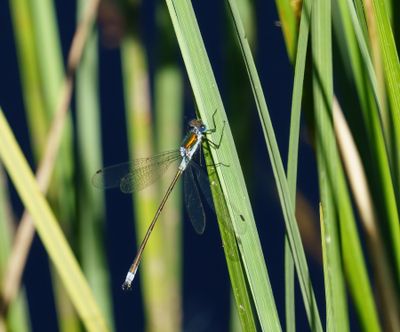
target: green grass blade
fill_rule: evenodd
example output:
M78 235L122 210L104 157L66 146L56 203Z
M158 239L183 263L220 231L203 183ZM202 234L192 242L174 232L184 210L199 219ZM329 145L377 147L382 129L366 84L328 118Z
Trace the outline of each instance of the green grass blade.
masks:
M37 1L29 2L29 8L31 12L33 27L33 32L35 37L34 41L36 46L36 51L43 94L46 101L46 106L45 110L49 117L56 112L59 96L62 86L64 75L62 51L61 48L54 4L52 0Z
M240 260L240 255L228 210L223 199L222 190L216 177L215 172L209 172L209 179L213 184L214 202L219 206L216 210L220 213L217 218L232 287L232 292L233 298L231 302L230 313L230 331L256 331L257 314L251 299L251 292L246 281L246 277L244 267ZM231 129L235 134L235 141L238 146L247 147L252 144L252 120L250 116L243 118L243 114L250 112L251 108L251 94L247 93L249 88L237 83L246 79L246 72L236 69L242 65L242 59L240 51L236 46L235 33L233 29L228 29L226 37L224 39L223 49L226 56L226 67L231 69L226 72L226 90L229 91L225 104L226 108L230 110ZM240 10L243 18L243 23L246 27L247 37L251 45L255 45L256 41L256 23L254 19L254 15L255 7L253 2L246 0L240 2ZM239 153L243 162L241 165L244 174L248 173L253 162L254 157L250 149L242 148ZM224 11L224 22L230 19L228 11ZM206 164L212 164L212 160L206 160ZM210 155L205 152L205 156Z
M225 70L224 87L228 93L225 98L224 103L225 108L229 110L229 116L231 129L234 134L236 143L238 142L237 149L238 153L241 157L241 166L244 174L251 174L254 161L253 150L248 148L254 143L253 131L254 133L254 125L252 116L243 116L251 113L253 104L250 86L246 86L237 83L245 81L247 77L247 73L245 69L242 65L242 57L240 49L238 49L235 36L236 32L230 23L230 15L228 10L224 10L223 19L224 25L228 25L224 30L223 44L221 46L225 54L230 54L224 60L224 68L235 68L235 70ZM246 29L246 35L249 42L252 47L257 48L257 33L255 15L255 3L250 0L241 0L239 6L239 8L243 19L243 23ZM227 9L227 1L223 7Z
M29 309L26 291L23 287L19 293L9 307L7 316L7 327L6 331L14 331L23 332L32 330L31 325L29 318Z
M391 244L396 257L396 271L398 278L400 274L399 270L400 266L400 250L395 250L400 244L399 218L392 178L390 171L388 156L386 154L388 149L384 145L382 135L378 129L379 125L376 120L372 123L375 128L374 137L373 141L377 141L377 156L376 161L378 162L380 174L379 175L379 180L382 184L381 190L384 196L383 201L385 205L385 220L388 220L389 227L391 228ZM379 110L381 109L378 96L377 84L372 64L364 37L361 30L360 24L355 11L353 3L349 0L347 0L347 6L352 22L359 47L367 74L372 86L372 90L374 98Z
M304 76L308 41L310 26L311 9L312 1L305 1L302 7L301 17L297 45L295 64L294 82L292 98L290 129L287 172L288 185L292 201L295 207L296 197L297 170L298 162L298 147L300 131L301 106L302 102ZM295 303L294 280L294 264L292 255L290 251L290 246L286 235L285 244L285 301L286 323L287 331L295 331ZM286 25L285 21L281 23ZM290 50L287 51L291 54Z
M295 2L287 0L276 0L275 3L277 8L280 21L287 51L290 59L293 62L296 56L296 52L297 40L299 33L298 21L295 10L294 6Z
M77 190L77 214L79 222L79 233L78 238L80 250L79 254L83 270L92 288L97 302L105 315L108 326L114 326L109 270L105 248L104 234L105 228L105 201L104 192L94 189L91 183L91 178L95 170L99 169L102 165L100 115L98 76L98 57L97 53L98 41L97 32L89 36L81 62L76 74L76 119L78 167L79 166L78 179L79 186ZM78 16L79 18L87 1L79 1Z
M19 52L23 53L20 59L24 59L25 54L32 54L30 64L31 68L26 68L21 60L21 76L25 77L28 70L36 73L35 88L39 90L42 101L41 108L36 108L29 104L30 100L26 100L25 107L31 134L31 140L34 144L33 148L37 157L45 145L41 140L42 136L47 138L49 121L58 110L62 109L69 101L67 90L72 85L64 84L63 62L57 28L55 11L52 1L46 0L38 2L17 1L19 6L16 10L16 15L24 13L23 17L30 25L29 29L25 29L24 22L16 21L16 31L20 28L25 35L29 34L29 43L21 43ZM70 230L74 228L72 224L76 219L74 177L74 157L72 145L72 126L70 116L65 123L62 133L63 140L59 148L52 184L49 190L52 204L65 230ZM56 277L53 283L60 328L69 332L80 329L79 322L66 295L63 287L59 285ZM85 33L80 33L79 46L75 48L69 53L73 54L73 69L69 58L68 63L69 69L68 73L69 79L73 74L75 67L79 61L81 47L85 41ZM23 91L25 95L29 93L29 86L23 85ZM89 27L93 26L93 19L83 24ZM92 0L90 4L96 6L97 0ZM40 118L44 118L44 125L41 124ZM22 7L23 11L17 11ZM81 28L80 32L86 30Z
M6 169L12 180L21 199L33 218L38 233L66 289L69 296L84 324L88 331L109 331L103 317L94 299L91 291L67 242L58 225L56 220L45 199L41 193L32 173L8 125L3 113L0 111L0 158L4 164Z
M13 27L14 31L19 68L21 75L21 82L24 102L29 130L32 138L31 143L34 154L37 160L40 155L41 147L45 146L47 123L48 119L46 113L46 106L43 93L38 63L33 25L29 4L28 0L17 0L15 1L9 1Z
M398 227L399 221L398 213L396 205L400 204L400 153L398 153L400 137L400 122L398 118L398 105L393 107L399 97L393 97L393 93L392 89L388 92L392 107L389 108L390 117L386 116L386 112L379 98L378 85L372 62L365 39L366 33L364 13L360 7L359 1L356 2L358 17L352 1L347 0L347 10L350 14L356 37L361 53L367 76L372 86L372 93L379 111L379 124L374 113L369 115L373 130L375 131L374 135L377 135L376 144L374 139L371 146L376 146L379 157L378 162L381 181L383 185L381 189L385 196L384 202L386 210L384 218L387 222L387 226L391 235L390 245L395 253L400 252L400 231ZM385 79L393 86L394 77L399 78L399 66L398 57L396 52L391 45L393 41L393 36L391 33L390 26L383 28L389 36L381 36L381 31L379 31L379 41L381 44L383 37L389 46L385 49L384 62L385 76L387 76L388 67L391 67L390 78ZM396 267L397 279L400 280L400 254L396 254ZM376 16L374 21L378 26L378 30L382 30L382 26L386 26L386 24L378 21ZM384 131L386 142L382 142L381 134L382 126ZM388 158L391 163L392 174L390 173ZM387 151L391 152L390 156L386 156ZM393 188L392 178L396 186ZM342 9L342 16L346 15L344 14ZM387 57L387 53L392 54ZM386 16L382 12L381 15Z
M155 122L155 140L157 151L162 152L181 145L184 105L184 85L182 71L176 58L178 51L167 9L164 3L159 2L156 11L158 38L160 42L156 69L154 75L154 100ZM183 296L182 292L183 260L183 240L182 233L184 222L182 215L182 187L180 182L170 196L159 221L164 240L164 259L167 266L164 283L170 289L164 298L167 303L165 313L167 317L170 331L182 330L182 308ZM163 176L160 180L160 193L165 193L172 178ZM158 199L161 200L161 194Z
M230 23L230 12L224 9L223 18L225 34L222 38L222 48L225 54L229 54L224 60L224 68L234 68L238 70L225 70L224 89L229 92L225 95L224 106L229 112L230 126L235 138L237 152L241 159L241 166L243 174L251 174L254 163L254 157L252 149L247 148L253 144L253 120L251 116L243 116L250 113L252 109L252 96L250 92L250 87L238 83L246 80L247 74L245 69L241 66L242 62L241 52L237 47L234 28ZM257 315L252 299L251 291L246 280L245 268L241 261L240 254L228 210L224 201L219 181L215 180L216 174L209 172L209 179L213 184L214 202L219 205L218 223L226 259L232 290L230 325L230 331L256 331L259 326ZM250 0L244 0L238 4L241 12L249 43L257 49L257 32L255 16L255 3ZM206 164L212 164L212 161L206 160ZM227 1L223 7L227 10Z
M230 315L229 332L241 332L243 331L241 321L240 321L236 305L235 299L232 294L231 298L230 313Z
M0 162L0 285L4 285L4 278L10 256L12 243L14 234L13 229L13 224L10 198L8 192L8 188L5 173ZM26 295L24 289L23 289L14 300L10 304L6 313L3 310L3 294L0 295L0 331L3 324L9 331L18 331L25 332L30 331L30 323L28 305Z
M356 12L353 2L351 0L347 0L347 9L350 14L351 19L357 41L360 50L367 75L368 79L369 79L372 86L372 90L375 101L379 110L383 109L382 108L378 95L377 81L376 77L371 58L369 52L367 43L366 43L361 24Z
M349 288L359 320L363 330L374 331L380 331L378 314L374 299L372 288L370 284L367 270L363 255L360 241L357 234L357 227L352 219L344 220L341 227L342 245L342 252ZM367 243L373 242L372 246L372 250L379 259L374 261L376 267L376 261L380 262L382 270L387 269L384 265L385 257L381 255L382 251L379 236L371 236L376 230L376 218L374 208L369 193L362 164L355 145L343 114L337 102L334 102L334 119L336 136L349 182L352 187L355 199L359 207L359 213L370 238Z
M295 303L295 278L294 280L295 273L295 269L292 255L289 242L286 236L285 239L284 255L285 273L285 307L286 329L287 332L292 332L296 331L296 326Z
M383 61L386 84L390 104L391 120L393 128L394 143L393 150L394 168L393 172L398 194L400 197L400 151L399 153L400 144L400 64L395 42L389 20L389 16L385 7L385 1L380 1L372 0L373 8L373 12L378 28L378 39ZM392 217L388 222L389 233L391 236L391 241L390 246L395 258L396 279L398 284L400 284L400 231L399 220L394 220ZM400 204L400 198L399 196L397 204Z
M239 14L234 1L228 1L233 18L241 48L255 98L269 153L281 203L284 216L287 234L290 242L298 275L306 310L310 325L313 329L322 330L319 314L311 284L305 255L294 214L294 210L283 166L275 136L260 82L252 55L241 23Z
M395 42L385 2L383 1L371 0L373 5L373 12L378 28L378 37L380 48L381 49L388 94L392 112L394 113L393 120L398 123L394 126L399 129L400 115L400 94L398 93L400 89L400 65Z
M356 77L362 76L363 68L361 68L357 59L357 54L353 51L350 54L351 68L354 73L356 86L361 102L365 127L369 134L366 138L368 147L371 152L365 158L369 159L371 154L374 156L374 163L365 165L366 170L370 172L369 180L371 188L371 192L377 209L377 215L381 221L379 226L389 231L391 241L381 240L388 243L394 253L395 261L392 265L396 270L394 278L399 280L398 263L399 256L396 248L400 232L399 229L399 219L394 188L398 186L392 180L391 168L389 163L389 159L395 160L398 155L396 151L390 156L391 149L386 147L379 116L376 112L375 105L368 105L368 86ZM362 61L367 71L368 77L372 86L372 90L376 102L377 98L376 86L374 84L374 75L373 70L367 69L372 67L365 41L360 29L360 25L351 1L347 1L347 12L341 8L342 21L346 22L346 15L350 15L355 34L362 56ZM379 270L377 274L378 280L382 275L380 271L386 271L392 268L382 266L387 260L378 257L375 250L371 250L370 253L375 266L380 266ZM371 314L372 306L363 306L364 301L362 292L359 292L359 300L357 300L361 307L369 308L370 314L363 312L362 316L367 319L364 323L370 326L369 320L377 315ZM350 44L352 40L349 35L349 31L347 31L347 50L353 50L353 48ZM376 234L366 233L370 236L369 242L373 244L376 240ZM385 289L392 283L388 282L384 280L377 281L384 286ZM358 286L363 285L367 285L367 283L358 283L354 276L354 285ZM395 169L392 165L393 179L396 179ZM393 307L387 303L386 307ZM390 294L393 290L385 293ZM390 312L385 309L384 313ZM352 262L350 266L355 266Z
M217 218L227 264L232 287L233 294L236 304L236 311L243 331L256 331L256 322L257 318L252 307L250 291L246 283L244 267L240 259L239 249L237 244L235 235L228 209L225 202L220 182L214 168L209 166L208 172ZM204 150L206 164L212 165L212 160L210 152L210 146Z
M358 17L360 25L361 30L363 35L366 40L368 39L368 30L365 16L364 15L364 4L363 6L364 1L362 0L355 0L354 3L355 10L357 14L356 16Z
M168 7L196 101L201 117L206 124L212 128L213 121L212 116L215 112L215 124L218 131L210 135L210 139L217 142L221 139L221 143L219 149L210 149L215 164L229 165L229 167L217 167L218 176L236 235L256 309L261 327L266 331L277 331L281 329L263 256L243 176L230 129L228 125L222 102L203 43L191 3L185 0L166 0ZM225 128L221 138L221 131L225 122Z
M316 134L316 145L320 193L323 216L324 237L321 241L325 242L324 250L324 272L327 320L327 331L347 331L349 327L346 296L340 251L339 230L339 220L336 215L339 214L339 218L346 213L346 217L352 217L351 208L345 210L346 205L341 206L341 202L350 203L339 196L342 192L346 193L346 188L342 184L344 175L340 174L339 181L335 179L333 173L328 173L331 166L340 172L340 165L332 125L333 87L332 57L331 22L331 1L319 1L314 3L311 29L312 41L313 88ZM335 211L335 198L337 201L339 212Z
M37 65L39 69L40 81L40 88L43 92L45 106L44 110L47 116L47 127L43 135L47 136L51 122L57 112L63 90L64 73L62 52L57 23L56 11L52 0L37 1L29 2L30 14L32 18L33 26L35 48L34 49L37 55ZM49 189L50 201L53 206L56 207L56 211L64 225L64 229L73 229L71 223L76 213L74 180L74 156L72 140L72 123L70 113L68 112L62 133L62 138L58 152L58 157L55 164L52 184ZM36 126L35 120L30 126ZM61 297L65 296L61 293Z
M129 151L131 160L154 155L154 134L152 124L149 77L145 48L136 30L131 37L124 39L122 47L122 62L124 85L125 106ZM168 259L165 238L163 230L168 227L162 220L158 220L157 224L146 247L142 262L139 269L141 280L147 329L155 331L161 330L172 331L179 329L169 310L165 310L165 315L159 316L169 304L174 290L167 277L173 274L170 270L174 266L168 266ZM161 186L153 185L146 189L146 194L141 193L134 193L133 198L135 209L135 219L137 248L143 239L160 201ZM132 251L132 260L136 253ZM154 289L163 290L155 293Z
M381 199L384 191L384 198L391 188L381 183L382 189L377 186L371 178L389 178L390 184L390 172L388 160L386 153L384 137L377 108L371 92L372 87L364 73L364 67L351 20L350 13L347 9L347 1L342 0L337 3L333 17L336 35L344 64L348 64L345 68L347 76L354 85L360 102L362 121L358 121L360 117L358 109L352 125L353 128L362 123L368 135L361 140L368 142L366 146L372 155L376 156L375 161L372 165L367 164L362 167L371 174L369 181L372 196L375 196L375 202ZM378 317L374 299L360 244L358 243L355 247L344 251L345 260L348 264L348 269L353 271L347 273L349 287L361 325L365 329L376 331L380 330ZM388 269L381 265L388 261L376 254L380 252L374 244L374 249L370 250L370 256L373 260L373 266L380 266L378 271L384 271ZM379 240L375 232L369 231L370 226L363 224L367 228L368 244ZM355 170L354 160L351 165L346 168L350 183L354 177L349 170ZM347 138L341 145L341 150L351 145ZM365 212L365 206L359 209L361 217ZM366 214L373 217L372 223L376 222L375 214ZM365 223L367 218L362 217L361 221ZM341 134L337 134L340 143ZM355 186L352 186L356 196ZM386 198L381 200L386 203ZM335 120L335 128L338 121ZM357 188L361 187L357 183ZM353 234L357 234L355 229ZM348 231L347 235L352 234ZM350 115L352 112L347 111ZM391 196L393 197L393 190Z
M165 310L164 308L165 319L164 326L168 326L170 331L177 331L182 329L182 293L183 257L182 230L184 221L181 214L182 208L182 198L181 183L179 183L171 194L158 222L163 238L163 259L166 265L163 283L164 287L168 286L168 292L165 292L164 302ZM154 107L156 116L156 141L157 151L166 151L179 146L182 138L183 100L183 85L182 74L177 66L169 65L157 69L155 73L155 94ZM172 178L163 176L160 180L159 194L165 193ZM158 196L159 201L162 199L160 194Z
M147 66L144 48L139 37L135 36L133 37L125 38L121 46L121 52L122 72L124 84L124 91L126 122L127 127L129 154L131 160L153 155L153 135L151 127L151 116L149 113L150 104L148 87ZM152 273L149 265L149 261L156 261L158 265L163 263L160 253L163 247L161 233L156 229L146 249L143 261L140 266L139 271L143 284L142 289L146 319L149 326L154 326L152 311L152 306L156 300L151 288L159 283L159 273ZM135 222L137 247L138 247L157 208L157 196L156 191L152 185L145 196L140 193L133 195L133 202L135 206ZM136 252L132 252L133 259ZM127 269L128 267L131 262L127 262Z
M329 246L331 235L326 233L326 226L330 225L325 223L324 211L320 203L320 220L321 234L322 244L323 262L323 266L325 286L326 291L327 321L327 331L334 331L335 325L335 308L333 307L334 301L333 299L334 285L331 281L332 281L332 277L330 274L332 264L330 261L329 256L333 256L329 251ZM320 197L323 198L326 200L326 197Z
M286 45L287 51L292 62L295 61L295 69L290 127L289 146L287 171L288 183L292 201L295 206L296 198L297 160L298 158L298 145L300 126L301 105L304 73L310 23L309 17L311 17L311 1L305 1L301 11L300 26L298 29L295 8L286 0L277 0L276 3ZM285 239L285 304L286 326L286 331L295 331L295 311L294 266L293 258L290 250L290 246L287 237Z
M51 117L56 109L56 102L60 93L60 80L55 75L62 75L61 67L63 62L60 52L56 53L59 48L56 37L56 28L54 10L51 2L32 2L24 0L10 1L10 6L13 17L13 22L17 43L17 49L26 117L30 134L32 148L36 161L41 158L46 141ZM51 202L56 209L61 221L68 223L74 219L74 189L71 184L73 175L72 166L73 164L70 128L70 122L63 136L68 139L63 141L60 156L57 160L53 178L55 179L49 191L51 198ZM60 327L66 326L64 330L73 331L79 329L79 321L71 309L72 305L66 299L63 287L55 287L55 297ZM62 314L68 311L72 312L67 317ZM58 281L56 277L53 284L56 285ZM49 64L56 65L50 69ZM42 15L48 15L45 19Z

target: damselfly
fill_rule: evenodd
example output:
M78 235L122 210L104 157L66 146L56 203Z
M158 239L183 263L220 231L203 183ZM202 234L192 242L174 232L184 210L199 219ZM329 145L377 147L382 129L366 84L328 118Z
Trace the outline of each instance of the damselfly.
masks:
M193 226L197 233L202 234L205 228L205 213L200 198L199 190L196 186L191 167L188 172L185 172L192 161L193 156L200 148L206 134L215 131L215 129L208 129L200 119L194 119L189 122L189 130L178 150L169 151L152 157L140 159L125 163L115 165L98 170L92 178L92 182L94 186L103 189L119 187L122 192L129 193L143 189L150 184L155 182L159 176L163 174L174 161L181 160L178 169L161 202L150 224L136 256L127 274L125 281L121 287L125 290L130 289L142 257L142 255L150 235L169 196L181 175L184 173L184 187L186 204L188 213ZM210 189L204 187L204 181L199 183L203 193ZM209 204L212 206L211 198L206 195Z

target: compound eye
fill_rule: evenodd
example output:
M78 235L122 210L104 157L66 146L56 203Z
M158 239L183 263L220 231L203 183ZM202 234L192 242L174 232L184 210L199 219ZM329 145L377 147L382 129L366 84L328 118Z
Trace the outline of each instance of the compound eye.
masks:
M204 124L200 126L200 131L203 132L206 130L206 126Z

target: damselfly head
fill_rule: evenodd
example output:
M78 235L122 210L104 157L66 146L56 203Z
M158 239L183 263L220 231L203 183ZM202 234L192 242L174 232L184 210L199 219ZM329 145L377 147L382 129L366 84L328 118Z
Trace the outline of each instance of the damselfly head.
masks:
M201 133L205 132L207 128L206 127L204 123L203 123L201 119L194 119L189 122L189 126L192 128L195 128Z

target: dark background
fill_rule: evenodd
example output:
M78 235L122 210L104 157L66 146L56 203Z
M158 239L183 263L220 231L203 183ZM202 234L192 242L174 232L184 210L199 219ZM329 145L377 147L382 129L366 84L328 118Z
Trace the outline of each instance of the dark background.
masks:
M255 108L252 104L249 111L245 110L240 114L235 114L227 107L228 118L232 120L233 131L243 165L272 286L281 321L284 327L284 275L283 254L284 224L264 139ZM230 299L230 285L216 220L210 217L204 236L198 237L187 222L184 226L183 325L185 331L226 331L229 325ZM257 34L256 62L283 160L287 161L291 96L293 73L286 51L281 29L276 23L278 19L274 1L256 1L255 7ZM114 191L107 193L107 213L106 240L111 276L115 320L117 331L133 330L142 330L144 323L140 292L123 293L120 286L133 254L125 248L132 248L135 241L131 223L125 220L132 220L131 198ZM127 153L120 56L118 48L110 49L100 45L100 79L104 153L104 165L129 159ZM26 156L33 165L26 122L13 33L7 0L0 0L0 71L3 77L0 81L0 103ZM225 1L200 0L193 3L207 51L225 102L229 94L229 71L240 70L246 73L244 68L231 68L227 66L230 55L224 47L230 22L226 20ZM48 257L39 239L36 235L24 275L24 283L26 287L33 331L57 331L56 314L50 284ZM302 140L300 148L298 186L317 212L318 198L314 158L311 147ZM144 40L148 51L150 69L154 70L154 63L158 42L154 19L155 1L143 1L140 20ZM67 55L75 28L75 3L56 1L64 59ZM325 320L322 273L319 264L310 257L309 262L313 283L320 309L321 318ZM296 323L299 331L309 330L301 298L298 291ZM249 119L252 135L249 144L239 139L241 118ZM13 201L17 218L22 214L22 206L13 191ZM186 119L194 115L192 100L187 100L185 109ZM243 94L251 94L248 83L243 80ZM140 277L135 283L135 289L140 287ZM190 86L186 78L186 90L190 92Z

